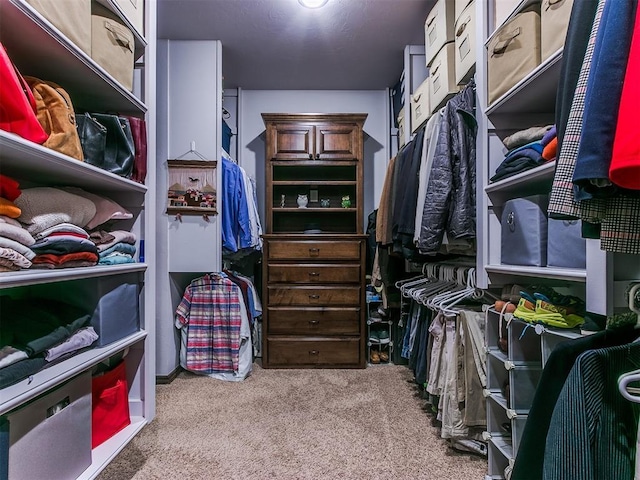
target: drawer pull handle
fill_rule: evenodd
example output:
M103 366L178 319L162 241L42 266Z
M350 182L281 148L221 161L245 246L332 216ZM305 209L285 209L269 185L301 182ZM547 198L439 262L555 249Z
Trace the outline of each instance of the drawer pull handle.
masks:
M309 324L312 325L318 325L320 323L319 320L309 320Z
M317 272L309 272L309 276L316 277L317 277L321 274Z
M316 350L313 350L309 351L309 354L312 355L318 355L319 353L320 352Z
M315 256L319 255L320 248L309 248L309 253L311 256Z
M316 294L312 294L314 295L309 295L309 299L314 300L316 300L320 298L320 296Z

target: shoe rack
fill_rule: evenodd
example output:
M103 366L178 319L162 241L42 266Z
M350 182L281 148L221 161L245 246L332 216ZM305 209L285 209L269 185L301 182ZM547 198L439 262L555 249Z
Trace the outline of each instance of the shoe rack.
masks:
M381 296L375 292L367 291L366 303L367 307L367 365L392 364L391 358L393 350L392 331L393 322L388 312L384 312Z
M573 330L564 330L530 324L515 317L509 313L501 314L493 308L487 308L487 320L485 332L485 343L487 354L487 386L484 392L487 403L487 429L483 436L488 444L488 478L495 479L509 478L532 403L546 360L556 344L567 339L581 337L580 333ZM506 337L506 347L499 340Z

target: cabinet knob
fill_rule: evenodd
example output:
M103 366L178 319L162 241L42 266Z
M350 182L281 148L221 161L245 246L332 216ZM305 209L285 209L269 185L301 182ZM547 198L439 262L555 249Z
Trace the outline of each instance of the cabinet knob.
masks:
M316 300L320 298L320 296L316 294L313 294L308 296L310 300Z
M313 154L309 153L309 159L312 160L313 158Z
M319 277L320 273L316 272L308 272L309 276L314 277Z
M318 256L319 254L320 249L318 248L309 248L309 254L312 256Z
M313 350L309 351L309 354L312 355L318 355L319 353L320 352L316 350Z
M320 158L320 154L318 153L317 152L315 158L319 160Z
M320 323L319 320L309 320L308 324L309 323L311 325L318 325Z

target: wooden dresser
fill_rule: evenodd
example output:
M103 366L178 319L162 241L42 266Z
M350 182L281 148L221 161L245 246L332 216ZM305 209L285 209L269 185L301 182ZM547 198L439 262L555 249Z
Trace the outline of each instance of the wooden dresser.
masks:
M366 364L365 311L365 273L366 237L363 233L363 126L366 114L263 114L266 127L266 220L264 240L263 310L263 367L268 368L364 368ZM298 206L298 195L307 195L307 206Z

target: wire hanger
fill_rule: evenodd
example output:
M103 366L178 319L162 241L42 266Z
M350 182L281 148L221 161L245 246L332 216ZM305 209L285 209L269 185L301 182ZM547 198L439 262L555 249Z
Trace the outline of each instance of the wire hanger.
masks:
M186 152L180 156L176 158L176 160L180 160L189 155L192 154L196 156L200 159L204 161L208 161L209 160L196 150L195 149L195 141L191 141L190 144L190 149Z

